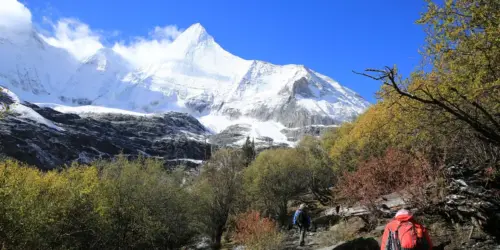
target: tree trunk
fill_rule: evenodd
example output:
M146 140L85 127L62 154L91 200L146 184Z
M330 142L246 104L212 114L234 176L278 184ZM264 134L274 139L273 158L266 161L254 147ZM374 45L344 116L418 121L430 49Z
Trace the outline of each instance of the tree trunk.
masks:
M213 249L220 249L221 247L221 242L223 231L223 226L218 226L215 230L215 231L212 238L213 245L212 246Z
M287 207L287 201L285 200L286 201L282 201L281 205L279 207L278 216L278 220L281 227L287 227L288 225Z
M311 192L319 202L323 205L328 205L331 200L331 199L328 195L328 194L327 190L323 189L315 188L311 188L310 190Z

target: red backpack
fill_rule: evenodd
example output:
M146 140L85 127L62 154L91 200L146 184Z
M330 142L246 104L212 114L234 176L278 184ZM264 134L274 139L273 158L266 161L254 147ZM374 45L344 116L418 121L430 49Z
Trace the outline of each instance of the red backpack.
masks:
M385 250L426 250L430 249L430 243L426 235L426 229L422 225L409 221L403 221L398 223L396 228L390 228L388 238L386 243Z

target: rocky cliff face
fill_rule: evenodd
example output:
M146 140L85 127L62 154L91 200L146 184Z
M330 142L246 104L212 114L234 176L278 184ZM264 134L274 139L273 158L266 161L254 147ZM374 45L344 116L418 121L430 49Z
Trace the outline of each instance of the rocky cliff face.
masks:
M203 160L210 156L210 146L204 141L209 132L194 118L186 114L173 112L152 116L137 116L118 114L103 114L84 117L74 114L66 114L58 112L50 108L42 108L30 103L21 103L4 92L0 92L0 102L10 105L10 111L4 118L0 119L0 140L1 154L18 159L29 164L34 165L42 169L51 169L74 162L89 163L97 159L104 159L111 158L121 153L133 157L143 155L162 158L169 165L184 164L190 166L197 165Z

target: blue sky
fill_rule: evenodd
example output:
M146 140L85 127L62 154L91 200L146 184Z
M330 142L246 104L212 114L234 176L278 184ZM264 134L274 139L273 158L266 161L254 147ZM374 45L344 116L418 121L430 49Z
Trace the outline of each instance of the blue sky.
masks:
M404 75L408 75L420 62L419 50L424 42L423 27L415 24L421 12L425 11L425 2L420 0L353 0L345 1L323 0L298 1L240 0L131 0L127 1L109 0L24 0L23 3L31 10L33 21L41 26L47 23L46 19L54 21L63 18L73 18L85 24L99 34L101 43L111 45L118 41L129 41L139 37L147 37L155 27L174 25L181 29L185 29L195 23L200 22L224 49L242 58L262 60L277 64L303 64L316 71L329 76L359 93L369 101L375 103L375 93L381 84L354 74L351 70L362 70L366 68L397 64Z

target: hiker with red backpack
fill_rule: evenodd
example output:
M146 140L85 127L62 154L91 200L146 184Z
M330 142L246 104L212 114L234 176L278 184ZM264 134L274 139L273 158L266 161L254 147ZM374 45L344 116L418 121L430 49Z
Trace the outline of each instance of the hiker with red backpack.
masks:
M414 220L412 213L409 210L403 209L398 211L394 219L387 224L382 237L381 250L431 250L433 246L431 240L425 227Z

